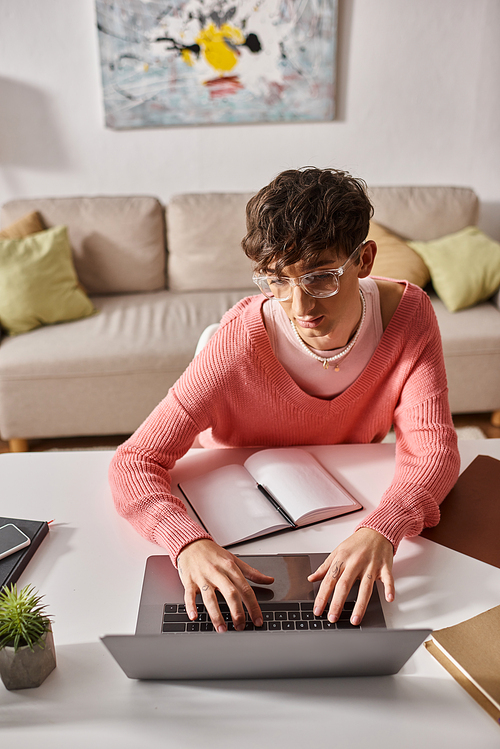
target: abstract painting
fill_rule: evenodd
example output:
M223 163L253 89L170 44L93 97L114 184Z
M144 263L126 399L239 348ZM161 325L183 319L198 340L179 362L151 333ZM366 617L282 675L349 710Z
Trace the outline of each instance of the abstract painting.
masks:
M95 0L100 52L106 126L117 129L126 128L235 123L320 121L331 120L334 115L337 0Z

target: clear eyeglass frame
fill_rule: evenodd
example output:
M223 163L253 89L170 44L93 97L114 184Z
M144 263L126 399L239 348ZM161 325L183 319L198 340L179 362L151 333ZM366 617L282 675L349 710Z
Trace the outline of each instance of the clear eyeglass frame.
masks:
M294 286L299 286L305 293L314 298L328 298L337 294L340 287L340 278L351 264L358 259L360 251L365 243L365 241L358 246L341 267L310 272L295 278L282 277L254 272L252 279L266 297L281 302L288 301L292 296ZM321 277L321 283L325 288L314 288L315 283L319 284L319 277ZM275 286L274 292L270 285L271 281Z

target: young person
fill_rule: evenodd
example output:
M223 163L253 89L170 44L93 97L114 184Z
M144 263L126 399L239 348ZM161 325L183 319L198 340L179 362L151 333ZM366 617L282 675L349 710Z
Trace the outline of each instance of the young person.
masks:
M458 477L459 455L448 403L446 377L439 331L429 298L420 288L403 281L369 278L376 252L375 242L366 240L373 211L364 182L340 170L308 168L283 172L249 201L247 208L247 233L241 245L255 265L254 280L263 294L243 299L224 316L218 330L142 426L117 451L111 465L110 479L116 507L143 535L167 549L183 581L188 615L196 619L195 595L200 592L217 632L227 630L215 596L217 590L226 598L236 630L244 628L245 606L257 627L263 619L250 583L265 584L273 581L216 544L204 530L189 518L181 501L170 492L170 471L198 434L204 447L264 447L309 444L367 443L381 441L393 424L396 435L396 471L376 510L363 519L354 533L335 549L309 579L321 582L313 609L318 616L327 608L329 621L336 621L352 584L359 578L360 587L351 622L358 625L364 615L376 578L382 581L387 602L394 600L393 557L402 538L414 536L439 521L439 505Z

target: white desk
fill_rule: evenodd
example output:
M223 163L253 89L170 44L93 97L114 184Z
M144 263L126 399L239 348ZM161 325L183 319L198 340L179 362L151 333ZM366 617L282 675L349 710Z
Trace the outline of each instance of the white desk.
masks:
M214 682L135 682L127 679L97 638L103 633L133 633L145 560L162 550L143 539L115 512L107 482L107 470L112 452L81 452L0 455L0 491L2 516L57 520L18 583L33 583L44 595L53 616L58 666L39 689L9 692L0 684L0 739L2 747L53 749L65 747L175 748L302 749L308 744L393 749L417 749L447 746L499 749L500 728L421 647L398 676L380 678ZM421 538L403 542L395 559L396 601L384 607L389 627L439 627L458 622L500 603L500 570ZM310 448L330 472L340 477L369 512L391 479L395 459L392 444ZM255 553L329 551L353 529L363 515L358 514L243 546L240 550ZM184 472L202 471L236 457L243 460L250 451L193 451L177 464L174 476L179 480ZM463 468L479 453L500 457L500 439L464 442L460 444Z

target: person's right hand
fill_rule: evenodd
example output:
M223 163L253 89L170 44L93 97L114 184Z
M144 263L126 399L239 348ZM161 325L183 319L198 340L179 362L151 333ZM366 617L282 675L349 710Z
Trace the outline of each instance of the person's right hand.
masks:
M216 632L226 632L227 625L220 611L216 591L220 592L228 604L235 630L243 630L245 626L245 606L255 627L262 626L263 620L261 611L254 592L249 581L258 584L271 584L275 579L260 572L209 539L200 539L189 544L178 554L177 563L180 576L185 589L186 612L191 620L195 620L198 616L195 599L196 595L200 593Z

